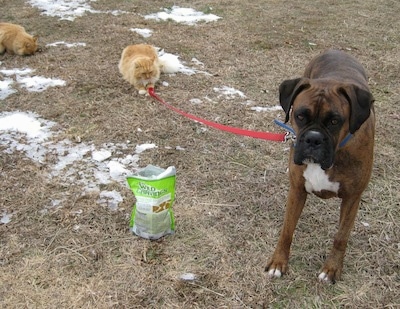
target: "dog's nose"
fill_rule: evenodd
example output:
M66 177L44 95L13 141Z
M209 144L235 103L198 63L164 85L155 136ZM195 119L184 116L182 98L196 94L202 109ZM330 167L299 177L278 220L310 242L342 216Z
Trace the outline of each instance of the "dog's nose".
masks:
M308 146L313 147L319 147L324 141L324 137L322 133L317 131L309 130L311 131L306 132L304 136L304 141Z

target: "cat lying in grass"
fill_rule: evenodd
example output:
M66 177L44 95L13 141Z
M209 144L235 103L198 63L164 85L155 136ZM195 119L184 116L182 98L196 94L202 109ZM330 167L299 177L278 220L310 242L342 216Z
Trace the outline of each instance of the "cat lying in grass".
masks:
M38 40L37 36L32 36L25 32L25 29L21 26L9 23L0 23L0 54L7 52L11 54L24 55L32 55L38 50L38 46L37 41Z
M159 58L156 48L150 45L144 44L138 44L136 45L129 45L123 50L119 64L119 70L125 80L132 84L139 93L140 94L146 94L149 88L154 88L155 83L159 80L161 71L163 73L174 73L179 72L180 64L176 57L165 57Z

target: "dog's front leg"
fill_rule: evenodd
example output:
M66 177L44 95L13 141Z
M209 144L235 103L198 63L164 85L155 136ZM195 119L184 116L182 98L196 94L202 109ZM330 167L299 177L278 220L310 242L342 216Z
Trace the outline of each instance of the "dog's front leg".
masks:
M282 277L280 276L288 271L288 264L289 254L295 228L304 206L307 196L307 194L303 187L299 187L291 185L289 192L286 207L283 225L278 242L273 255L269 261L265 269L270 277Z
M355 196L344 197L341 204L339 226L338 231L334 239L333 246L329 255L325 262L319 277L319 280L333 283L340 278L342 271L343 266L343 262L348 241L358 211L359 205L361 199L361 195L360 195L353 197Z

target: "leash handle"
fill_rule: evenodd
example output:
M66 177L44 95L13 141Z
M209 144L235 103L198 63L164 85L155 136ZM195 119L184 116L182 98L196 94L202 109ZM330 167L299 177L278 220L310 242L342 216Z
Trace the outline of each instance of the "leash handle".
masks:
M168 108L185 117L193 120L222 131L229 132L234 134L256 138L265 140L282 142L286 141L287 137L286 138L286 133L276 133L256 131L248 130L224 125L204 119L198 117L189 113L187 113L171 105L166 102L155 93L154 88L148 88L149 95L161 103Z

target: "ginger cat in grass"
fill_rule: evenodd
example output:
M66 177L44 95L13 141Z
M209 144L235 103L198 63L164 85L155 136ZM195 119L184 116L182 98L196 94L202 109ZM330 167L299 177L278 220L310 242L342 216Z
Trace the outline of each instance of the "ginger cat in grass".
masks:
M136 45L129 45L123 50L119 64L119 70L125 80L134 86L139 92L139 94L146 94L148 88L154 88L155 83L160 79L161 67L156 49L153 46L145 44L138 44Z
M38 46L37 41L38 40L37 36L32 36L28 34L22 26L17 25L9 23L0 23L0 54L6 53L6 51L12 54L23 55L32 55L38 50Z

